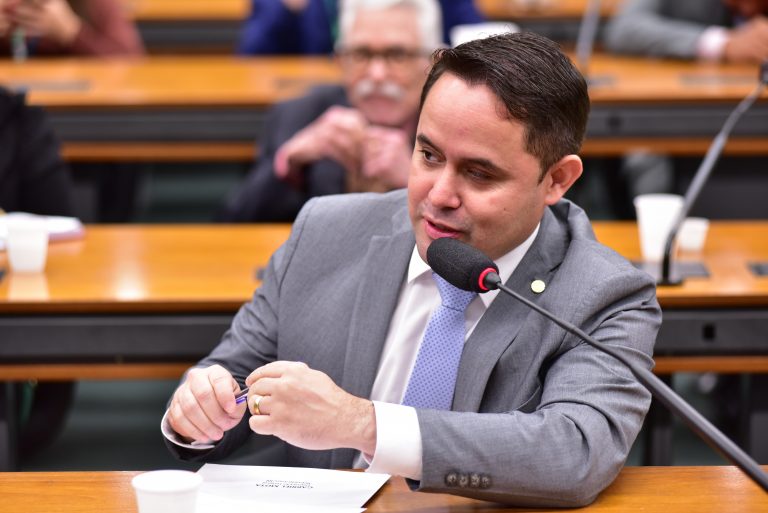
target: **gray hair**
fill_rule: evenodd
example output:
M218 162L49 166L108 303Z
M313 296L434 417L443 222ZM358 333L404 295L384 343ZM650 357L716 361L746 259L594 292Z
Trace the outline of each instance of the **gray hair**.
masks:
M345 38L353 26L356 14L360 11L382 10L395 7L404 7L413 8L416 12L416 17L421 33L422 49L430 52L443 46L442 27L442 19L439 5L436 0L340 0L339 13L339 38L336 44L337 48L343 46Z

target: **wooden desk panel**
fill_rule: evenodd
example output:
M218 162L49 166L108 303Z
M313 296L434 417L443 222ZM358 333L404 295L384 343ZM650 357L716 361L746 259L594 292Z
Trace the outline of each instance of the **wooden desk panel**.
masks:
M565 21L570 20L580 20L590 0L477 0L478 9L490 19L502 21L506 20L515 21L522 20L549 19ZM605 18L611 16L619 4L619 0L601 0L601 17Z
M279 101L300 95L314 84L326 82L339 82L339 69L331 58L242 58L227 56L154 56L140 59L115 58L106 60L85 58L31 59L21 64L0 60L0 83L15 89L28 89L28 103L44 106L53 112L89 109L139 109L221 107L246 107L263 109Z
M239 21L244 20L250 12L250 3L246 0L218 0L214 2L206 0L125 0L126 10L136 22L157 21L220 20ZM589 0L478 0L477 5L479 10L490 19L503 21L508 20L544 19L573 20L580 20ZM606 17L611 16L618 4L618 0L601 0L601 16Z
M596 79L597 83L590 85L590 97L594 104L604 104L617 103L628 104L637 103L645 105L656 102L667 103L712 102L733 103L741 100L757 86L760 66L748 64L729 64L690 62L677 60L595 54L590 62L588 74ZM762 100L768 99L768 91L763 91Z
M317 82L338 82L341 74L335 62L327 58L299 58L173 57L156 56L135 60L111 59L107 61L88 59L31 60L21 65L8 61L0 62L0 83L13 88L29 88L29 102L46 107L65 146L65 155L74 160L148 160L153 153L159 160L247 160L262 126L264 110L276 102L300 95ZM590 74L600 80L590 88L592 107L584 155L615 156L636 148L679 155L701 155L733 106L755 88L757 67L748 65L710 65L597 55L590 66ZM768 93L738 124L726 152L741 155L765 154L768 150ZM136 144L149 143L146 152L136 150Z
M124 0L127 11L132 19L140 23L148 21L239 21L245 20L250 11L250 2L246 0L218 0L214 1L206 0Z
M319 82L338 82L340 76L338 67L332 59L323 57L307 57L243 58L224 56L153 56L140 59L113 59L105 60L82 58L32 59L20 65L11 61L0 61L0 83L13 88L29 88L29 102L53 109L110 108L137 108L193 106L266 106L301 93L311 84ZM714 64L614 56L601 54L593 56L589 73L604 80L590 87L590 96L596 107L605 104L693 103L700 102L732 103L740 100L755 88L759 69L756 65ZM768 92L764 92L763 100L768 99Z
M750 272L747 263L754 261L768 261L768 223L756 221L732 222L720 221L711 224L703 254L680 254L681 261L703 261L712 276L708 278L689 278L679 287L659 287L657 293L662 308L720 307L768 307L768 277L758 277ZM639 238L635 223L595 222L594 226L598 240L612 248L630 260L640 260Z
M0 355L15 363L130 363L194 361L210 350L230 323L232 314L249 299L257 285L256 272L289 234L289 225L200 225L89 226L84 240L51 244L46 275L30 276L7 274L0 284L0 328L5 330L5 343L0 349ZM709 268L710 278L688 278L681 287L659 287L658 297L666 316L656 346L658 356L706 357L706 360L688 360L683 367L678 359L660 366L659 373L687 370L718 370L735 373L734 362L719 361L715 356L766 355L765 334L768 330L768 277L753 276L746 264L751 261L768 261L768 222L714 222L703 255L680 255L683 260L701 260ZM640 253L636 226L632 223L594 223L598 239L630 259L639 259ZM765 369L768 362L755 359L747 366L754 371ZM99 345L79 341L83 338L103 340ZM6 255L0 252L0 266L6 266ZM34 367L20 373L36 372Z
M675 513L679 512L714 513L753 513L768 512L768 495L734 467L714 466L710 467L625 467L614 483L605 490L593 504L578 511L613 513L640 511L647 513ZM0 473L0 495L6 510L27 513L130 513L136 511L135 497L129 480L138 472L42 472L38 473ZM443 494L429 494L410 491L402 478L393 477L366 506L370 513L428 512L432 513L489 512L562 512L562 509L507 508L490 503Z
M151 52L173 50L177 53L201 52L231 53L238 39L242 23L250 13L250 2L246 0L124 0L126 12L137 24L147 47ZM477 7L490 21L512 21L526 29L535 31L557 40L568 41L575 40L580 22L588 0L478 0ZM613 13L619 0L601 0L601 16L604 20Z
M34 286L27 292L15 286L17 276L9 275L0 283L0 312L159 311L215 310L232 311L249 298L255 286L254 272L288 236L289 225L88 225L85 240L51 243L45 277L45 294L34 300ZM759 221L731 222L719 221L711 224L703 255L680 254L681 259L690 261L703 260L712 275L708 278L689 278L681 287L660 287L657 293L663 308L768 306L768 277L753 276L745 263L752 261L768 261L768 223ZM639 260L640 251L636 225L630 222L595 222L594 226L599 240L630 259ZM6 253L0 253L0 267L6 264Z
M69 162L187 162L191 163L232 162L247 164L253 163L258 156L258 149L253 141L233 142L206 141L184 142L152 142L65 142L62 146L62 157ZM583 157L621 157L629 151L653 151L663 154L681 156L700 157L705 154L711 143L711 138L689 138L681 139L659 138L623 138L615 140L599 139L586 140L579 154ZM732 156L761 156L766 154L766 140L756 137L730 139L724 149L724 154Z
M265 265L271 255L287 238L290 227L285 225L126 225L117 226L89 225L84 240L50 243L46 274L29 276L9 274L0 284L0 313L155 312L233 312L249 298L257 285L256 274L258 268ZM0 252L0 267L6 266L7 255Z

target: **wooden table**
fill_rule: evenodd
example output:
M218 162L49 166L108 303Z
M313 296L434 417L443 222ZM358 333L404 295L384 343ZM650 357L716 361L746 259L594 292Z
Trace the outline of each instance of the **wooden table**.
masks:
M258 285L257 273L289 233L288 225L236 226L217 225L199 226L100 226L88 226L84 240L51 243L45 275L29 276L6 274L0 284L0 470L15 469L15 413L12 382L30 379L49 380L178 378L189 365L211 350L231 323L232 316ZM0 269L7 267L7 255L3 251L0 255Z
M0 60L0 84L19 90L27 90L30 104L45 106L50 113L53 125L64 143L64 155L73 160L137 161L148 160L252 160L254 142L263 124L263 112L276 102L302 95L314 84L339 82L339 69L332 58L242 58L227 56L155 56L142 59L34 59L21 64Z
M241 21L245 19L250 12L250 2L246 0L219 0L215 3L204 0L125 0L126 8L133 20L140 23L146 21L230 20ZM522 19L579 20L587 6L587 0L477 0L478 9L489 19L503 21L516 21ZM619 0L602 0L601 5L601 16L607 17L613 14Z
M65 155L72 160L175 160L179 161L212 160L251 161L254 154L253 144L262 127L264 110L275 102L299 95L318 82L338 82L340 75L336 62L327 58L240 58L221 56L196 57L186 56L168 57L156 56L138 60L34 59L20 65L9 61L0 62L0 85L28 89L30 103L47 107L64 146ZM730 111L756 85L757 67L749 65L716 65L596 55L587 71L596 80L590 89L592 108L583 155L588 156L617 156L634 149L646 149L673 155L702 155ZM725 153L737 155L765 155L768 151L768 92L738 124Z
M42 275L7 275L0 285L0 311L4 342L0 347L0 357L19 363L32 359L37 363L68 362L130 362L137 359L150 360L192 361L210 350L239 307L248 300L259 282L257 275L271 255L288 236L290 225L94 225L87 228L84 240L50 243L46 272ZM6 253L0 253L0 267L6 267ZM98 345L84 341L83 337L100 340ZM80 320L73 325L70 320L74 317Z
M489 20L498 21L511 21L517 25L523 30L535 32L567 45L577 41L583 16L590 0L477 0L476 4L480 10ZM604 24L616 10L620 0L601 0L600 11L600 25ZM598 45L600 39L598 35Z
M178 51L227 51L231 53L236 44L242 24L250 13L250 2L246 0L189 0L124 0L128 14L137 24L144 40L149 49L154 52L172 49ZM477 7L490 21L512 21L527 30L531 30L560 41L575 41L580 22L588 0L478 0ZM619 0L601 0L601 19L607 19L615 10Z
M134 21L148 50L154 52L234 53L243 22L250 12L250 2L246 0L218 0L214 1L202 0L124 0L127 13Z
M680 254L680 261L702 262L709 270L709 277L689 278L679 287L658 287L657 295L663 310L663 322L655 345L656 374L681 372L753 373L748 381L749 391L743 409L746 420L742 447L760 462L768 462L768 446L765 442L765 434L768 430L768 322L768 276L757 276L748 264L768 262L768 222L713 222L702 255ZM645 461L654 464L670 464L672 451L672 417L667 409L654 403L647 421L653 428L647 430ZM639 240L634 223L595 223L598 239L630 259L640 260Z
M289 234L289 225L93 225L87 227L85 239L51 243L46 274L38 276L8 275L0 282L0 323L5 334L0 356L17 360L48 358L49 363L65 358L99 358L131 360L128 354L121 355L118 347L93 347L87 354L45 341L62 326L47 325L63 315L96 316L108 331L106 320L111 317L129 325L136 316L151 316L157 326L160 316L191 314L197 319L208 315L230 317L242 303L248 300L257 284L256 272ZM745 324L742 312L749 311L760 319L768 304L768 277L755 276L748 267L749 262L768 262L768 222L713 222L703 255L681 255L683 260L700 260L709 268L710 276L706 278L689 278L681 287L659 287L657 296L665 312L665 323L656 349L658 355L746 354L755 355L765 352L766 344L759 329L755 335L737 332ZM630 259L639 259L640 253L635 223L595 222L597 238ZM706 311L706 323L718 323L722 313L724 322L712 330L675 328L679 315ZM188 340L189 356L196 357L207 352L214 340L197 347ZM28 329L40 330L41 348L31 344ZM740 313L732 327L727 320L729 313ZM6 253L0 253L0 267L6 267ZM14 325L22 335L14 342ZM692 320L682 316L679 322L686 325ZM136 350L135 340L126 350ZM27 325L18 324L33 315ZM178 355L176 347L167 355ZM92 327L83 328L93 335Z
M768 495L734 467L713 467L626 467L611 486L604 491L593 504L578 511L614 513L629 513L633 512L660 513L694 512L699 513L753 513L768 512ZM132 513L137 511L130 480L138 472L45 472L41 473L0 473L0 494L3 498L3 510L28 513ZM489 512L562 512L562 509L506 508L490 503L443 494L429 494L410 491L402 478L394 477L365 505L369 513L428 512L432 513Z
M258 282L256 273L288 235L288 225L136 225L88 226L84 240L51 244L45 276L25 277L7 274L0 284L0 380L137 379L176 377L192 362L207 354L220 338L238 307L249 299ZM768 262L768 222L714 222L703 255L683 255L686 260L701 260L709 268L710 278L690 278L680 287L659 287L658 296L664 311L664 322L656 344L657 372L662 374L683 371L768 372L768 278L751 274L748 262ZM633 260L640 256L636 227L633 223L594 223L598 239ZM754 429L754 446L758 445L766 430ZM757 412L768 411L768 406L758 402L750 406ZM6 255L0 252L0 268L6 267ZM766 385L755 377L755 387ZM756 394L756 402L768 394Z

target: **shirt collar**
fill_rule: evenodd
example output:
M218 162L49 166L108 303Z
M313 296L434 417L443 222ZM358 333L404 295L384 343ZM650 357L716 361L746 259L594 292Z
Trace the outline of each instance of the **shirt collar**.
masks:
M499 269L499 275L503 283L506 283L509 278L516 268L533 243L540 229L540 222L529 237L522 243L495 261ZM414 246L409 265L407 279L407 283L411 283L424 274L432 271L427 263L422 260L415 245ZM491 302L495 298L496 294L492 292L479 295L487 308Z

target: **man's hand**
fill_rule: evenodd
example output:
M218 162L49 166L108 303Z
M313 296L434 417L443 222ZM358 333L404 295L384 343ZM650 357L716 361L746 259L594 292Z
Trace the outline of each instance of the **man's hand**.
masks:
M286 8L293 12L298 13L304 10L307 6L309 0L282 0L282 2Z
M82 22L72 9L66 0L8 0L7 10L11 13L10 18L14 26L24 29L28 36L45 37L63 45L68 45L74 40L80 30Z
M7 12L9 8L7 0L0 0L0 37L4 37L10 33L11 29L11 21Z
M244 415L246 407L245 403L236 404L235 395L239 390L238 384L228 371L218 364L204 369L191 369L187 374L187 378L174 394L168 412L168 420L174 431L188 441L210 442L220 440L225 432L237 425Z
M376 181L384 186L387 191L407 186L408 179L413 149L413 145L408 135L403 130L377 126L372 126L367 129L362 162L362 173L365 178Z
M768 58L768 18L762 16L758 16L751 19L741 26L729 32L729 37L724 49L724 56L725 60L733 62L758 62Z
M252 395L262 396L259 402L260 415L253 415L249 421L251 429L258 434L274 435L291 444L306 449L316 450L338 448L353 448L372 456L376 446L376 428L373 402L349 394L336 385L326 374L309 368L306 364L297 362L277 361L255 370L245 381L250 386L248 404L252 404Z
M333 106L312 123L297 133L280 147L276 153L274 161L274 169L277 177L285 180L294 181L304 166L321 159L328 158L338 162L349 172L358 172L361 164L367 122L361 113L355 109L337 106Z

